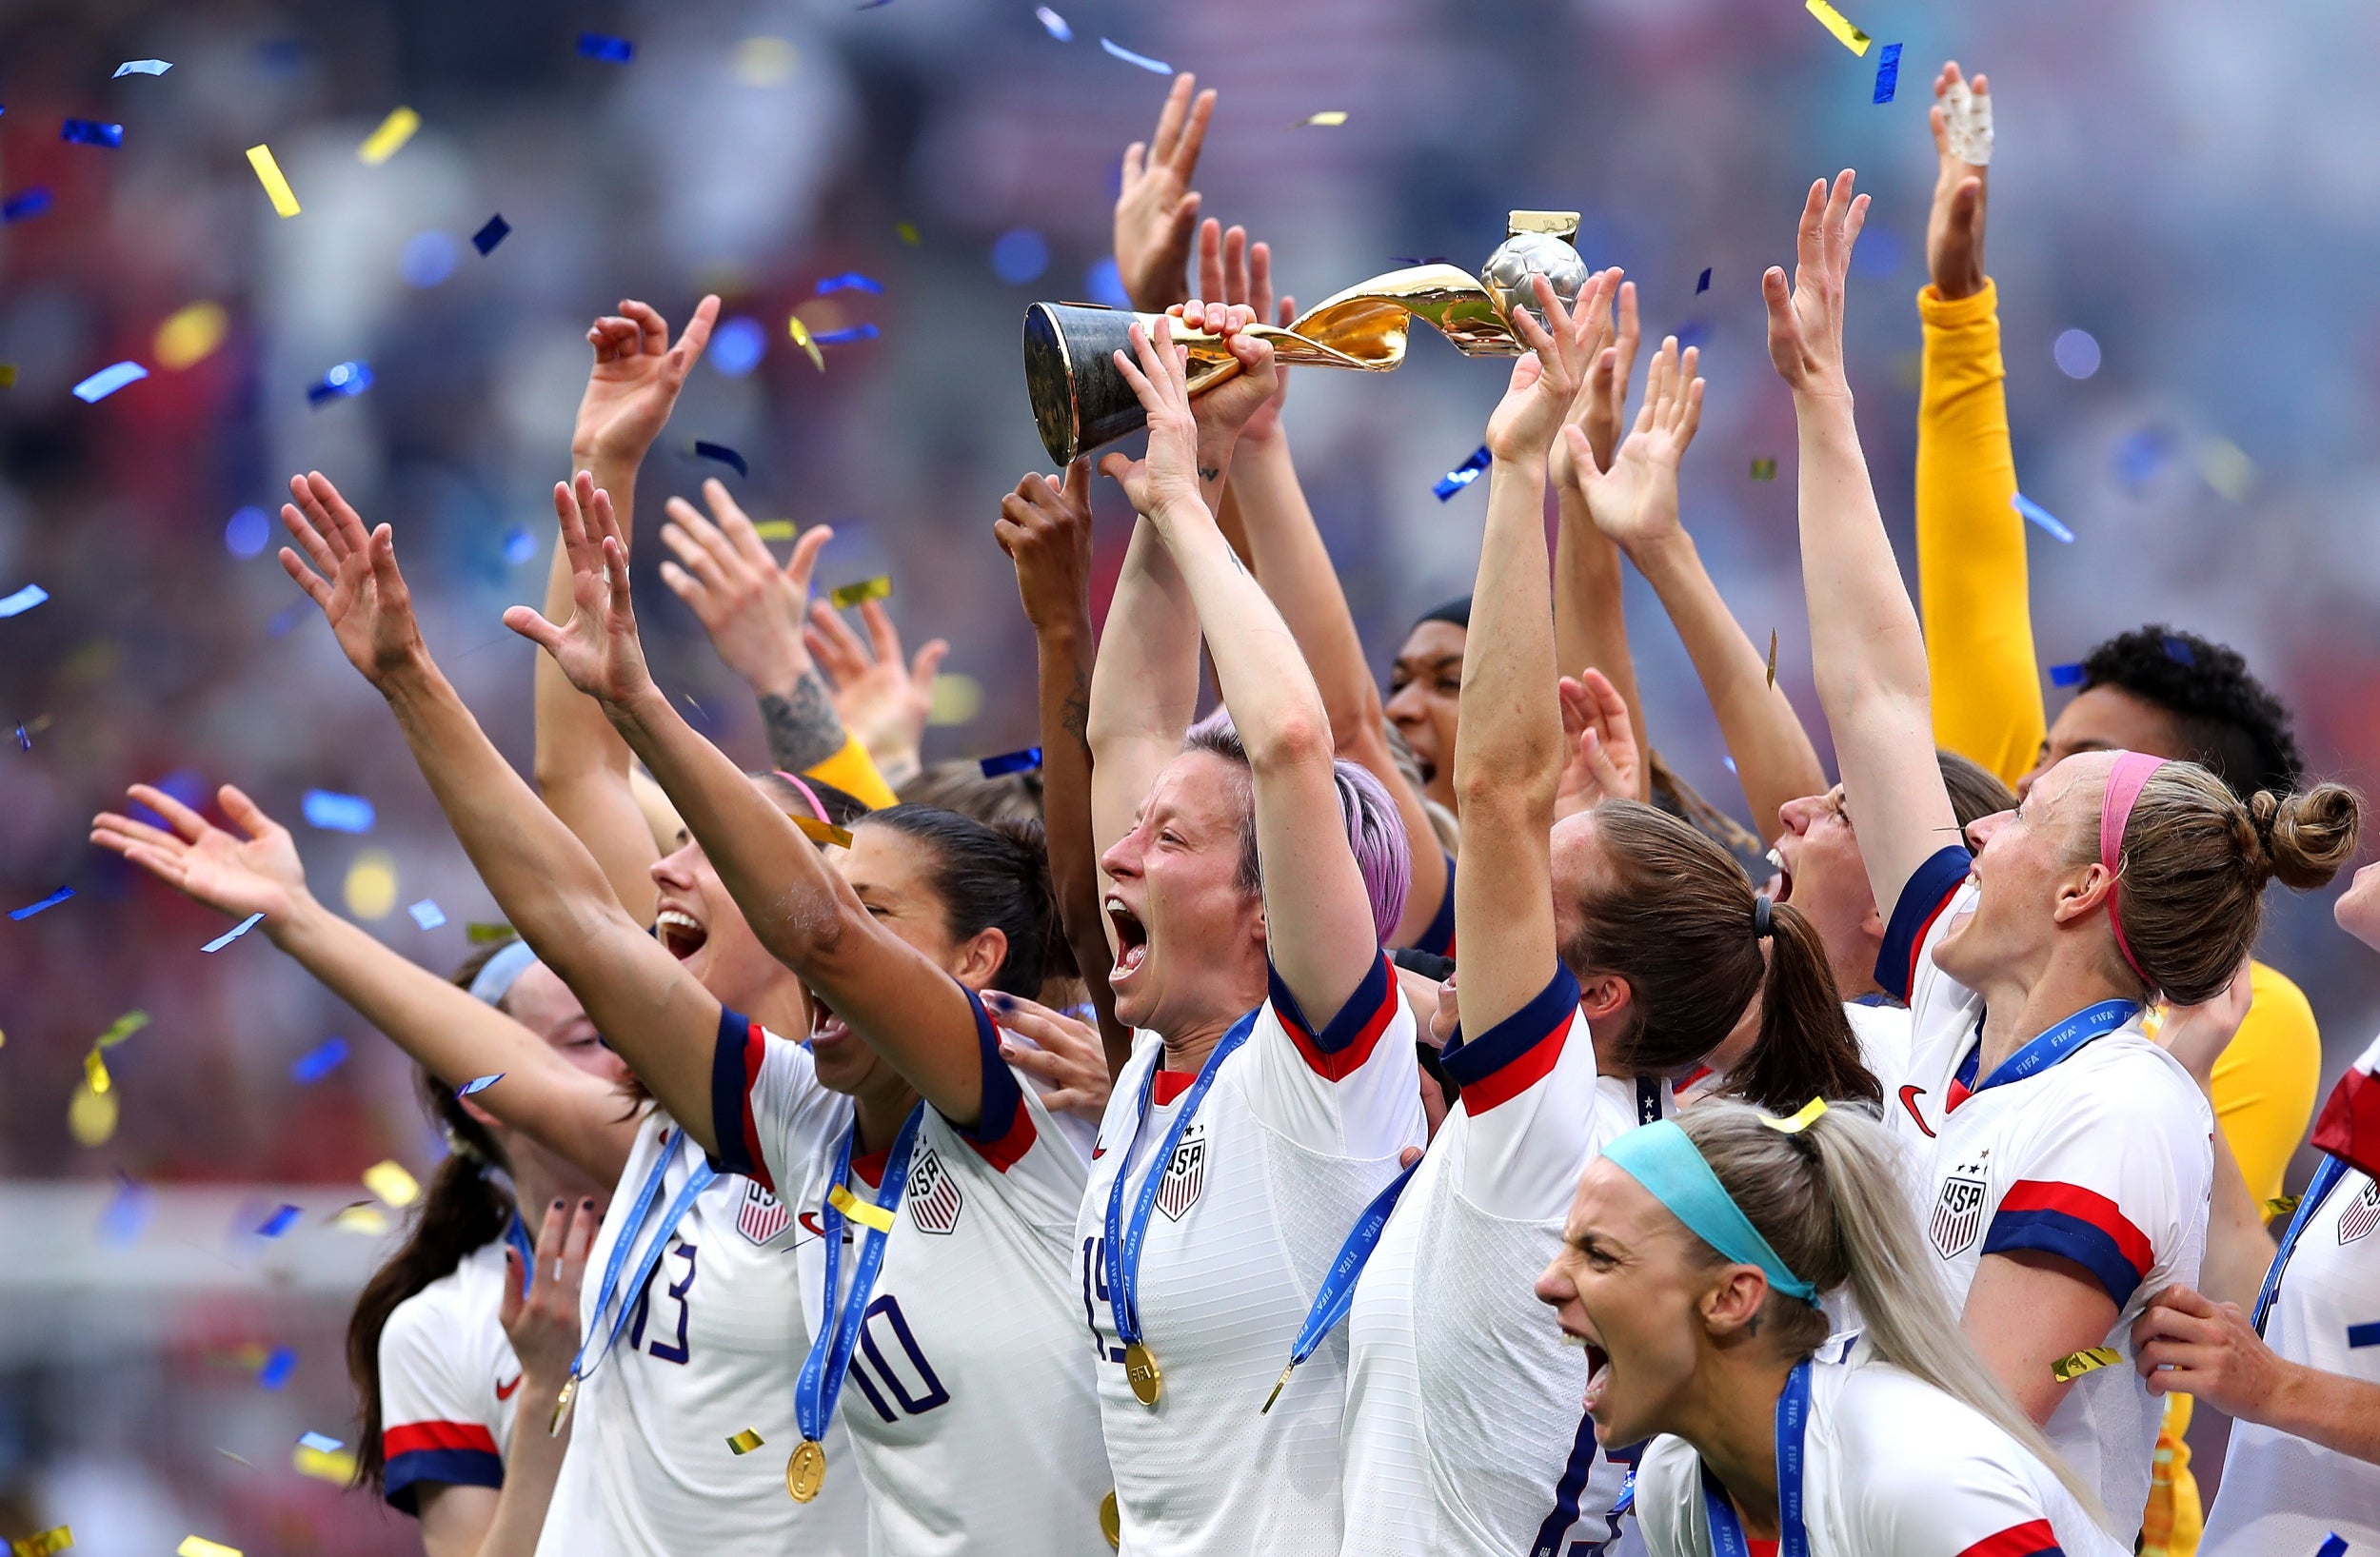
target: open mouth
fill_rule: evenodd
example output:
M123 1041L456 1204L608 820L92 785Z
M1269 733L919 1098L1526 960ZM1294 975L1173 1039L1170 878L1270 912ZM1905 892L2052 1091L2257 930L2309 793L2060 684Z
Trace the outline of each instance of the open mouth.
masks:
M1565 1344L1582 1349L1586 1354L1589 1374L1582 1396L1582 1407L1591 1415L1597 1412L1609 1383L1610 1370L1610 1354L1585 1338L1565 1332Z
M813 1048L822 1043L830 1045L851 1035L846 1022L836 1014L830 1004L815 990L804 986L811 1015L811 1024L808 1036Z
M1765 889L1774 903L1782 903L1790 898L1793 886L1793 875L1780 850L1774 847L1767 852L1766 857L1776 872Z
M1119 897L1110 894L1103 905L1113 932L1117 949L1115 963L1110 976L1111 984L1127 977L1139 970L1145 960L1148 950L1148 936L1145 926L1123 903Z
M681 960L690 957L707 942L707 930L690 916L675 908L663 908L656 915L655 927L665 949Z

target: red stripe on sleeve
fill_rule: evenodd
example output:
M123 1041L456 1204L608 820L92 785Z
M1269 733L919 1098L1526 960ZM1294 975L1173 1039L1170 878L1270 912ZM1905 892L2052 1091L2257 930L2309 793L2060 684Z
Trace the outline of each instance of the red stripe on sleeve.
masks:
M445 1421L428 1421L386 1428L383 1436L384 1458L392 1460L401 1454L425 1450L457 1449L497 1453L497 1448L491 1433L480 1424Z
M762 1148L751 1099L760 1078L766 1054L767 1031L758 1021L747 1024L747 1034L744 1056L744 1083L741 1104L741 1126L746 1160L750 1165L750 1176L773 1193L776 1189Z
M1957 1557L2064 1557L2051 1524L2045 1519L2036 1519L2002 1530L1965 1548Z
M2004 1196L1998 1209L2000 1214L2028 1212L2054 1212L2087 1223L2105 1233L2143 1280L2154 1263L2153 1246L2112 1200L2091 1190L2061 1182L2024 1180L2013 1184Z
M1350 996L1350 1003L1326 1027L1333 1035L1354 1027L1353 1033L1341 1045L1326 1049L1308 1029L1291 1000L1276 997L1274 1012L1310 1070L1334 1083L1357 1074L1371 1055L1378 1040L1392 1021L1401 996L1398 981L1386 974L1387 960L1384 955ZM1356 1027L1358 1008L1355 1003L1370 997L1374 1007Z
M1576 1007L1562 1011L1556 1024L1521 1054L1484 1077L1460 1089L1462 1109L1474 1118L1523 1094L1550 1074L1561 1057Z

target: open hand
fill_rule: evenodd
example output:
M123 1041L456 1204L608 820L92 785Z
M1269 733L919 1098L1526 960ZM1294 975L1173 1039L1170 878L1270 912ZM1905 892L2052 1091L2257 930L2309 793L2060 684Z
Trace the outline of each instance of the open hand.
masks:
M1236 225L1225 231L1215 219L1207 219L1199 230L1200 298L1221 299L1225 305L1244 307L1254 324L1274 323L1285 328L1295 318L1295 299L1285 296L1274 299L1269 245L1248 243L1245 229ZM1243 440L1265 441L1279 434L1280 409L1285 400L1288 368L1276 365L1273 396L1247 418L1239 434Z
M290 479L292 503L283 505L283 522L314 564L311 569L288 546L277 553L284 569L322 609L349 662L377 687L390 675L426 659L406 582L395 562L392 530L386 522L367 534L362 521L327 477L316 471Z
M1679 463L1697 428L1705 382L1696 375L1699 348L1688 348L1680 355L1675 336L1665 339L1649 370L1645 398L1635 427L1607 470L1596 458L1587 433L1576 424L1563 428L1574 481L1598 531L1629 553L1678 529L1677 474Z
M524 1271L520 1253L507 1239L505 1250L506 1276L500 1300L499 1319L530 1389L521 1391L522 1409L545 1411L565 1380L580 1342L580 1293L588 1250L602 1219L591 1199L582 1199L574 1206L558 1199L549 1204L539 1227L533 1271Z
M511 606L503 615L505 624L546 650L575 687L609 707L622 706L652 688L633 615L626 554L607 495L582 470L574 483L557 483L553 496L564 546L571 567L573 612L566 622L557 625L527 604Z
M930 715L935 679L950 645L942 639L930 640L908 660L898 630L884 605L871 598L857 607L868 636L864 641L826 601L813 601L803 640L808 653L831 684L834 707L848 733L857 738L883 774L915 774L921 767L922 739Z
M1061 477L1028 473L1001 502L1001 513L993 527L997 542L1014 564L1023 608L1037 634L1059 630L1089 631L1088 583L1093 561L1093 519L1090 492L1091 468L1088 459L1077 459Z
M1636 286L1624 280L1624 271L1616 266L1590 278L1573 309L1574 320L1592 320L1580 332L1580 345L1589 365L1565 417L1565 425L1583 428L1598 467L1608 469L1621 434L1623 408L1641 335ZM1569 486L1574 481L1568 439L1557 436L1548 450L1548 479L1557 488Z
M695 611L722 660L762 696L786 696L813 664L803 633L812 576L820 552L834 533L823 524L800 533L788 562L780 569L751 522L719 480L710 479L702 487L714 518L707 519L682 498L670 498L661 538L678 561L663 561L659 573L665 585Z
M240 919L261 912L268 934L284 922L306 893L305 873L289 832L264 813L243 791L228 783L218 790L217 801L239 834L215 827L200 814L153 785L134 784L128 790L131 799L164 817L169 832L111 811L94 816L89 840L119 855L191 898Z
M1763 274L1762 285L1769 314L1769 350L1776 371L1796 393L1849 397L1843 356L1842 334L1846 280L1852 253L1871 203L1865 194L1854 198L1854 171L1844 168L1830 187L1823 179L1811 186L1798 227L1796 269L1790 290L1782 268L1773 266Z
M705 295L674 346L669 343L666 324L656 310L642 302L623 300L620 315L599 318L586 333L595 360L573 428L573 462L582 469L599 461L638 463L666 424L688 372L704 353L722 304L717 295Z
M1517 361L1505 396L1488 422L1485 443L1498 462L1543 460L1593 362L1589 344L1598 326L1594 307L1583 309L1576 316L1566 309L1546 277L1532 277L1537 301L1548 323L1541 327L1529 308L1514 308L1510 322L1530 350Z
M1623 700L1603 673L1590 666L1577 678L1562 677L1558 689L1564 727L1571 753L1557 785L1554 813L1556 821L1589 809L1603 798L1636 799L1642 760Z
M1113 217L1114 252L1121 278L1132 306L1140 312L1159 313L1187 297L1186 264L1202 197L1189 187L1217 97L1213 89L1194 96L1196 76L1184 71L1174 79L1151 143L1133 142L1124 151L1120 190Z
M1095 1120L1102 1118L1112 1084L1103 1044L1098 1028L1025 998L998 992L985 992L983 998L1001 1031L1000 1047L1002 1059L1052 1087L1041 1095L1044 1105L1052 1111L1068 1111Z
M1938 296L1948 301L1978 293L1986 280L1983 259L1989 164L1967 161L1959 153L1977 132L1973 125L1953 126L1954 112L1970 122L1981 118L1980 136L1988 148L1992 108L1987 77L1977 74L1962 103L1960 68L1955 61L1946 63L1934 83L1935 103L1928 113L1938 159L1937 178L1928 222L1926 245L1930 277Z

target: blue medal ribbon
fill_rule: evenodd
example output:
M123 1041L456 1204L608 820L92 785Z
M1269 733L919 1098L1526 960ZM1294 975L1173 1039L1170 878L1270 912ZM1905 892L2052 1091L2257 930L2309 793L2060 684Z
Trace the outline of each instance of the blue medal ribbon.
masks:
M2264 1333L2268 1314L2295 1245L2331 1190L2347 1175L2349 1166L2337 1157L2325 1155L2298 1204L2260 1288L2252 1314L2252 1326L2260 1338Z
M506 1231L506 1241L521 1255L522 1263L524 1295L527 1291L535 1271L535 1250L521 1217L516 1210Z
M1122 1203L1133 1153L1151 1109L1158 1066L1152 1066L1142 1084L1134 1131L1119 1165L1106 1210L1104 1255L1112 1311L1120 1339L1127 1348L1141 1341L1137 1298L1138 1272L1148 1222L1165 1173L1199 1106L1212 1087L1224 1061L1250 1036L1262 1006L1240 1018L1217 1044L1183 1100L1180 1114L1160 1149L1153 1154L1127 1230L1122 1224Z
M630 1305L626 1294L642 1291L671 1234L700 1193L718 1176L707 1161L697 1162L682 1188L666 1206L655 1232L639 1258L633 1279L621 1290L618 1277L662 1186L669 1164L683 1148L685 1138L681 1132L674 1142L664 1133L655 1160L606 1262L589 1329L571 1366L570 1385L586 1376L607 1355L626 1319ZM594 1340L616 1291L621 1298L618 1311L599 1349Z
M2138 1002L2112 998L2083 1009L2045 1031L2010 1056L1977 1086L1973 1079L1979 1062L1980 1043L1970 1051L1960 1066L1957 1080L1970 1088L1970 1095L2039 1074L2065 1060L2086 1044L2127 1024L2143 1009Z
M1811 1396L1811 1362L1807 1357L1795 1367L1777 1402L1775 1413L1775 1446L1780 1534L1777 1557L1809 1557L1809 1542L1804 1523L1802 1491L1804 1444ZM1749 1557L1750 1544L1730 1497L1705 1463L1701 1468L1702 1489L1715 1557Z
M1349 1233L1325 1277L1294 1343L1291 1358L1259 1413L1267 1413L1296 1367L1306 1361L1326 1336L1350 1311L1359 1278L1376 1250L1386 1225L1421 1159L1404 1169L1367 1204Z
M832 1201L831 1191L845 1186L857 1133L856 1122L840 1148L827 1199L822 1201L821 1219L826 1259L823 1311L825 1320L804 1361L797 1382L796 1402L798 1428L806 1443L822 1443L836 1404L882 1265L889 1233L871 1226L865 1232L847 1300L837 1308L844 1217ZM888 1215L897 1214L907 1182L909 1161L924 1111L921 1103L906 1117L888 1155L878 1204Z

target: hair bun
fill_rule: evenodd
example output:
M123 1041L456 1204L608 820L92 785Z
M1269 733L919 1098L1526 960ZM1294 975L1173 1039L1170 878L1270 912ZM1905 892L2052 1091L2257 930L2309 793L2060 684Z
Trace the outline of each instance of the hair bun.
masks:
M2322 783L2308 791L2277 798L2269 791L2258 791L2249 802L2249 811L2272 876L2295 890L2310 890L2327 884L2355 854L2360 828L2361 799L2355 791L2337 783Z

